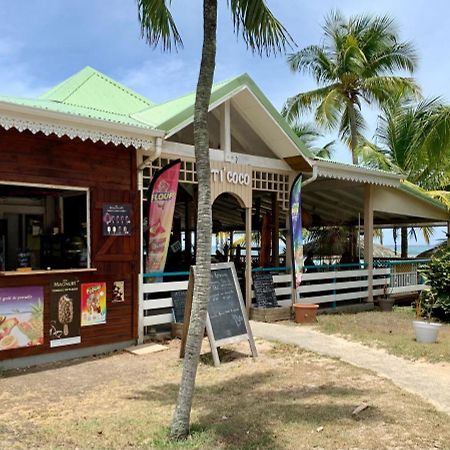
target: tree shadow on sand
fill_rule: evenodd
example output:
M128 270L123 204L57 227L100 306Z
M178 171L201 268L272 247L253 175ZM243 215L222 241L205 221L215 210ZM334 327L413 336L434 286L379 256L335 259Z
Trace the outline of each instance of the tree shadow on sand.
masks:
M214 432L217 438L228 449L260 448L281 449L275 435L279 424L307 424L311 429L333 423L334 425L352 418L352 412L356 406L369 396L369 391L353 388L349 388L330 383L313 386L305 386L293 389L284 386L276 388L277 371L268 370L257 374L237 376L231 379L210 385L196 387L193 409L197 411L198 423L194 427ZM173 383L167 383L156 388L133 393L132 398L136 400L156 402L167 408L174 408L179 386ZM372 406L364 415L364 422L379 423L388 419L379 408Z

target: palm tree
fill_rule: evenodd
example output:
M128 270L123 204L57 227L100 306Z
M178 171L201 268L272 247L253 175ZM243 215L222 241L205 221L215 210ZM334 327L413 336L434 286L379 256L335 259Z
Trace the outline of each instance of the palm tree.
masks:
M375 137L375 144L365 141L356 151L365 165L372 167L395 172L404 175L405 179L425 189L436 191L431 194L439 198L446 198L439 190L444 191L450 182L450 107L443 104L439 98L423 99L418 105L409 101L392 103L380 117ZM407 257L408 241L408 232L406 227L401 228L401 257ZM423 227L422 232L427 243L431 239L432 229ZM415 229L410 229L410 235L416 237Z
M411 73L415 70L417 58L414 47L409 42L400 42L394 21L386 15L381 17L366 15L351 16L347 21L339 11L330 14L326 19L323 27L324 41L322 45L312 45L288 56L288 64L293 72L303 72L312 75L319 87L314 90L300 93L288 99L283 109L283 114L291 121L304 112L314 112L317 123L326 128L339 130L340 137L349 147L352 153L353 163L359 163L355 150L361 142L365 128L365 123L361 110L362 102L382 107L389 103L390 99L399 95L417 94L420 90L413 79L394 75L397 70L403 70Z
M196 270L196 275L190 324L186 346L183 370L178 398L170 432L171 439L181 439L187 437L189 430L190 415L196 375L205 325L210 285L210 254L212 221L211 212L209 143L208 130L208 111L215 67L216 53L217 0L203 0L203 47L197 86L194 113L194 142L199 191L198 196ZM286 45L291 45L292 39L286 30L270 11L264 0L229 0L228 4L231 9L235 31L241 34L248 48L261 55L267 55L285 50ZM182 47L182 40L168 6L169 0L137 0L142 35L151 46L162 42L163 49L170 50L172 44L176 47Z
M307 123L309 122L301 123L296 121L290 125L292 129L296 134L303 142L310 152L315 156L319 158L327 159L331 159L333 154L335 150L335 140L331 141L321 146L318 143L319 140L325 136L318 128L314 123Z

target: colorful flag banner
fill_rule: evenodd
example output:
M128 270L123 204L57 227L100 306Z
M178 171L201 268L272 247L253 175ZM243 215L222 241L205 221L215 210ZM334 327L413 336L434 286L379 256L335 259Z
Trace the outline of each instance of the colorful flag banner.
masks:
M166 166L156 173L152 180L148 190L149 208L148 227L149 225L146 265L146 272L160 272L164 271L170 239L172 225L177 193L181 161L176 160Z
M290 196L290 207L291 229L293 276L294 286L297 291L301 283L303 264L303 248L302 229L301 206L301 194L302 174L299 174L295 179L292 186Z

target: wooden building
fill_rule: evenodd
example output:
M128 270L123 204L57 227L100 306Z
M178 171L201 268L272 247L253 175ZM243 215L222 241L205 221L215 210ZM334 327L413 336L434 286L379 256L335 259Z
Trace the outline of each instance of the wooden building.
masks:
M172 302L162 283L145 283L143 260L146 205L144 192L156 171L174 159L181 159L181 173L173 228L174 250L169 271L188 270L195 252L195 201L198 190L193 143L194 93L158 105L88 67L36 99L0 97L0 368L21 366L59 359L65 359L122 348L143 339L144 328L172 322ZM274 266L285 265L287 273L283 292L289 303L298 301L289 288L290 245L281 259L278 237L281 231L289 240L289 194L292 182L300 171L304 174L304 211L315 225L345 224L354 226L362 218L366 237L365 256L367 267L367 301L373 300L372 250L371 239L374 224L381 226L396 223L446 223L450 217L447 211L423 195L404 188L399 175L315 159L247 74L213 86L209 117L213 228L214 233L238 231L245 232L242 261L234 251L235 260L241 262L242 288L248 308L252 300L252 232L266 227L271 237L266 255L258 254L258 265ZM160 297L144 298L147 292L160 293Z

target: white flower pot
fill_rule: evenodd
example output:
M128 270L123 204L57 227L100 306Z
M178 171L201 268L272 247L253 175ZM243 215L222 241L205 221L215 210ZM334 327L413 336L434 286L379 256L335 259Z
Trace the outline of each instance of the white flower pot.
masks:
M420 321L413 321L413 325L415 330L416 338L416 342L427 343L432 343L436 342L437 338L438 332L442 324Z

